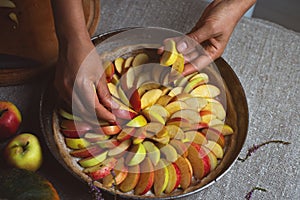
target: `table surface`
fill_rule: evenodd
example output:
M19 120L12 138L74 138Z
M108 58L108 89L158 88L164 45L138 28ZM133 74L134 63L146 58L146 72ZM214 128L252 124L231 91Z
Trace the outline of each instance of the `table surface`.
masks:
M300 34L286 29L275 24L261 20L244 18L238 24L222 57L230 64L242 83L246 94L249 108L249 129L247 139L239 156L243 157L247 154L247 150L255 144L259 144L271 140L283 140L291 143L290 145L270 144L259 149L245 162L236 162L228 173L216 183L199 193L182 199L244 199L245 195L254 187L264 188L268 192L258 191L253 192L252 199L300 199L300 174L299 170L300 144L299 136L300 116L299 90L300 86ZM191 29L201 14L205 4L201 1L193 1L167 0L163 1L153 0L140 1L136 0L117 0L113 1L101 0L101 20L96 34L123 27L136 26L158 26L173 29L185 33ZM45 75L35 80L19 86L0 87L0 99L12 100L21 110L24 118L20 131L36 133L40 137L44 150L44 163L39 172L50 180L57 189L62 199L91 199L88 187L68 173L55 159L47 147L41 133L39 122L39 100L45 84Z

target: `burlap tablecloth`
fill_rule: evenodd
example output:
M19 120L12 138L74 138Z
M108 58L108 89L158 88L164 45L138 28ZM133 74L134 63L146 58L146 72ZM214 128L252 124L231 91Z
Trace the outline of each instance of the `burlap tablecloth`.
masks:
M291 143L290 145L270 144L258 149L249 159L244 162L237 161L228 173L216 183L199 193L183 199L244 199L245 195L254 187L262 187L268 192L256 191L252 194L252 199L300 199L300 148L299 130L300 124L300 34L264 20L243 18L237 26L225 51L223 57L231 66L239 78L245 90L250 113L249 118L250 122L247 139L240 155L243 158L246 154L249 147L270 140L283 140ZM184 0L166 0L162 1L154 0L101 0L101 22L96 33L101 33L110 30L132 26L156 26L170 28L185 33L191 29L201 14L206 4L202 1Z

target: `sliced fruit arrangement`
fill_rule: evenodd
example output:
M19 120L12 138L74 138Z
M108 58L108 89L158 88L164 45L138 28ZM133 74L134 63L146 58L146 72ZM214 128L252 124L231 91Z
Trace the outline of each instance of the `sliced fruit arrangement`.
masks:
M104 187L115 187L121 192L132 192L136 195L143 195L150 192L155 195L169 194L176 190L184 190L207 175L216 168L226 152L226 138L235 132L230 125L225 123L226 110L219 100L221 90L210 82L208 74L202 73L196 73L168 82L173 69L180 73L184 68L184 58L176 51L176 45L173 40L168 40L165 47L165 52L161 55L160 63L150 63L154 60L145 52L138 53L134 56L117 58L113 61L107 63L105 73L108 87L114 101L120 105L119 109L112 110L118 120L113 123L99 121L99 125L87 122L60 107L57 112L60 117L60 132L64 136L66 147L70 149L70 155L77 161L83 172L95 181L101 182Z

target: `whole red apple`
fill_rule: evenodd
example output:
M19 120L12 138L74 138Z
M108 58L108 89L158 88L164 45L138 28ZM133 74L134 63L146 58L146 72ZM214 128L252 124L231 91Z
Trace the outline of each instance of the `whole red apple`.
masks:
M3 140L8 138L16 133L21 123L22 119L21 114L19 110L12 102L6 101L0 101L0 140Z

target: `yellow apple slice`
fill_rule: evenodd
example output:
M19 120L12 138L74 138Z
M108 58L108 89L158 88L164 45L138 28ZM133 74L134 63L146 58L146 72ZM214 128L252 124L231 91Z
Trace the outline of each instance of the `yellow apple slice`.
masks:
M220 90L216 86L209 84L204 84L206 85L201 85L192 90L191 93L193 96L207 98L214 98L220 94Z
M131 127L142 127L146 125L147 123L147 121L143 115L139 115L137 116L131 120L126 124L126 126Z
M139 66L145 64L149 61L149 56L145 53L139 53L139 54L135 56L132 62L132 66L134 67Z
M147 156L142 163L140 165L140 170L141 174L138 182L134 190L134 194L137 195L143 195L149 191L152 187L154 182L154 168L152 164L150 159Z
M168 104L169 104L170 100L171 102L172 97L168 95L163 95L157 100L156 104L160 105L164 107Z
M164 191L166 188L168 184L169 178L169 172L167 167L167 163L169 163L163 159L161 159L155 167L154 176L154 182L153 186L154 194L157 196L161 195Z
M146 108L155 104L160 97L162 93L163 92L159 89L153 89L151 90L150 90L145 93L144 94L141 98L141 106L142 110Z
M126 166L124 164L124 158L119 158L121 159L118 159L117 163L114 169L115 175L114 177L111 173L103 178L103 185L108 188L111 188L113 185L114 184L117 186L123 182L126 178L128 174L128 170Z
M128 192L134 189L136 186L139 180L140 176L140 166L138 165L134 165L136 166L132 166L128 167L128 172L127 176L123 182L119 185L119 189L123 192Z
M170 140L169 144L175 148L177 152L178 155L180 156L187 157L188 154L187 147L182 141L175 139L171 140Z
M141 143L140 143L136 145L132 145L129 152L127 154L126 158L126 162L127 166L132 166L140 164L145 158L146 156L146 150L143 144Z
M226 116L226 112L222 104L221 103L216 101L217 102L209 102L205 107L204 106L202 110L207 110L211 112L212 114L216 115L217 118L221 120L224 120Z
M72 114L61 108L58 110L58 112L60 115L61 116L66 119L71 120L77 121L81 121L83 120L79 117Z
M205 98L197 97L191 97L193 98L188 98L184 100L183 101L188 105L190 109L195 110L199 111L198 112L202 109L207 105L207 100Z
M86 140L87 139L81 138L65 138L65 142L67 147L73 149L80 149L87 148L90 144L91 143Z
M174 88L167 94L172 97L173 97L182 93L183 91L183 87L178 87L180 86Z
M224 125L224 122L219 119L215 118L216 119L213 119L210 121L208 123L209 126L222 125Z
M193 81L194 79L201 78L205 80L205 83L208 83L209 79L208 75L205 73L198 73L196 74L189 79L189 81Z
M114 84L110 82L110 83L107 84L108 88L110 92L110 94L119 99L120 99L117 89L116 85L114 85Z
M205 83L207 81L201 77L199 78L197 78L192 80L188 82L183 91L183 92L188 93L190 92L195 88Z
M226 124L220 125L222 124L216 124L210 127L213 128L219 131L225 136L230 135L234 133L233 129L228 125Z
M219 144L214 141L209 140L205 145L204 143L204 147L208 148L209 150L213 152L215 156L219 159L223 158L224 152L222 148Z
M147 121L154 122L158 122L162 124L165 124L165 120L158 112L148 109L149 107L143 110L143 115L149 120Z
M131 66L132 64L132 62L134 58L132 55L131 57L129 57L125 60L124 67L125 70Z
M178 111L177 111L171 115L170 119L177 118L182 118L188 120L191 124L195 124L200 122L201 120L200 114L197 111L188 109L182 109Z
M147 91L154 89L158 89L160 86L160 84L156 82L152 81L147 81L149 82L145 82L141 85L137 85L139 95L141 96Z
M165 123L165 121L169 118L170 114L169 113L163 106L158 104L155 104L151 106L145 109L144 108L144 112L148 112L149 114L154 113L158 113L156 114L163 118L163 123Z
M119 79L118 75L114 74L112 77L111 82L112 83L115 85L117 85L119 83Z
M100 154L95 156L95 155L90 157L84 158L78 161L78 163L79 163L81 167L85 168L90 167L97 165L102 162L107 158L107 154L108 152L106 151L101 153Z
M176 72L181 74L184 70L184 61L185 63L184 58L184 56L180 53L179 53L176 60L173 64L172 66L172 70L175 70Z
M120 57L116 58L118 59L115 59L114 63L116 70L119 74L122 74L124 63L125 62L124 58Z
M185 134L185 139L184 137L183 142L193 142L197 144L204 145L202 144L207 144L207 142L208 142L206 138L201 132L197 131L186 131Z
M127 150L131 144L131 140L126 140L122 142L117 146L115 148L109 149L108 154L108 156L112 157L117 155Z
M181 93L179 94L178 94L171 99L171 102L176 101L184 101L188 99L192 98L194 97L190 94L186 93Z
M178 167L180 171L181 175L180 186L183 190L187 189L190 185L192 181L192 177L193 173L192 167L188 159L183 157L179 156L175 163Z
M124 104L127 106L131 105L130 104L129 100L125 93L120 84L115 87L117 87L117 91L119 96L119 98L122 102Z
M175 148L169 144L161 145L163 144L158 144L158 146L160 149L162 155L164 155L164 157L165 157L167 161L171 162L175 162L177 160L178 156L177 152Z
M172 102L166 105L165 108L169 113L172 117L173 113L174 113L181 110L186 109L188 109L189 106L185 103L181 101L176 101Z
M168 194L172 192L179 186L181 178L181 174L179 169L177 165L175 163L171 163L167 165L167 166L169 173L169 180L167 186L165 190L165 193Z
M152 140L160 144L163 144L164 145L169 143L170 137L167 135L163 137L160 137L154 136L150 138Z
M154 142L148 141L144 141L143 144L146 150L147 154L147 155L150 159L154 166L156 166L158 163L160 159L160 151L157 146L152 143Z
M184 139L185 136L183 131L179 126L173 125L166 125L165 128L166 128L171 139Z
M160 64L164 66L168 66L172 65L176 62L178 55L177 49L176 48L176 44L174 40L173 40L170 39L165 42L164 51L164 52L161 59Z

